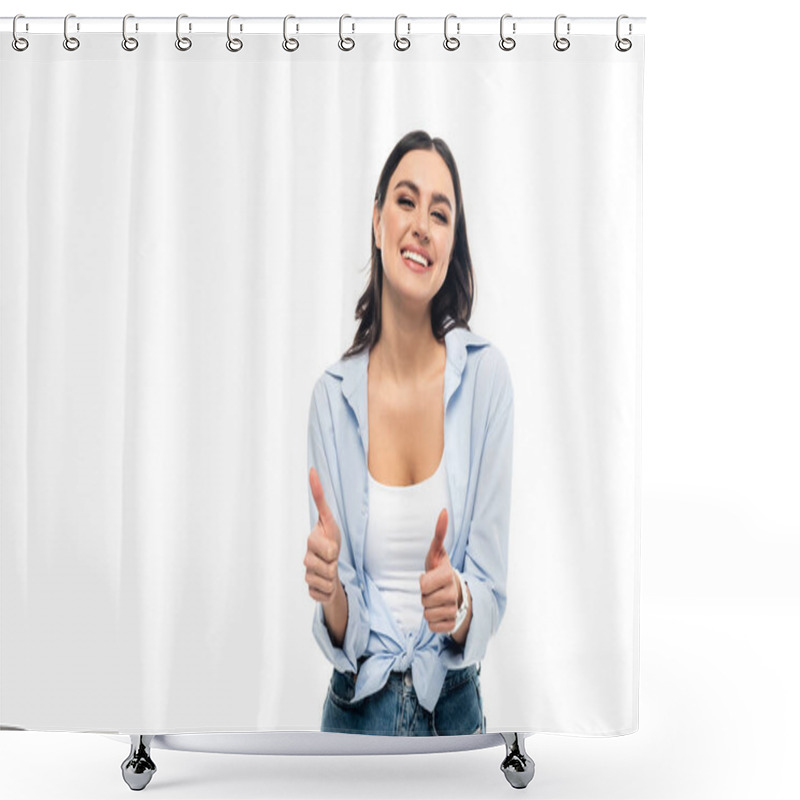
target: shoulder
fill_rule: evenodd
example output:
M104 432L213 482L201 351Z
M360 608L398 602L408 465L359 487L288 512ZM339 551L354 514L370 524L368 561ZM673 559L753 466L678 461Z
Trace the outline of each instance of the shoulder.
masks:
M341 378L332 374L326 369L316 380L312 388L310 404L312 413L320 414L325 412L330 418L333 414L335 404L341 396Z
M467 347L467 365L473 367L469 371L473 374L477 390L497 398L497 402L507 402L513 398L513 387L510 370L507 359L499 347L487 339L480 337L475 337L480 339L480 347Z
M311 402L312 408L316 407L319 412L326 410L331 417L337 417L347 403L347 401L356 390L365 376L368 359L368 354L363 352L346 358L342 358L326 367L314 384Z
M332 411L332 407L342 396L341 388L342 380L341 376L334 375L326 369L317 379L314 384L311 397L311 404L318 409L326 408Z
M479 348L467 348L467 358L472 360L476 363L480 363L483 373L490 372L498 377L510 377L510 372L506 358L499 347L488 340L485 340L485 345Z

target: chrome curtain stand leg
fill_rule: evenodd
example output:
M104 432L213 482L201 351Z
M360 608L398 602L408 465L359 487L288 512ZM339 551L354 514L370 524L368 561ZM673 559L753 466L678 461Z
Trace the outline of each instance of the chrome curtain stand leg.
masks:
M153 735L135 735L131 734L131 750L129 755L121 765L123 778L131 789L137 791L144 789L150 781L157 768L150 756L150 745Z
M501 733L505 742L507 754L500 767L510 785L515 788L522 789L526 787L534 777L535 767L533 759L526 753L524 745L524 737L518 733Z

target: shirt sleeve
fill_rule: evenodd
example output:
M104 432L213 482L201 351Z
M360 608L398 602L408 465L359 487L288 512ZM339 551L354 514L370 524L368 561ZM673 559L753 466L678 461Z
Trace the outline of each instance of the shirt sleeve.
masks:
M369 618L363 593L354 565L350 540L346 525L340 510L343 506L341 491L342 482L337 461L330 407L324 385L321 378L315 386L310 405L308 428L308 473L312 466L316 469L328 504L340 530L342 539L338 565L339 577L347 596L348 616L344 640L341 647L334 647L325 621L322 604L316 601L311 628L314 637L327 659L341 672L358 672L357 660L366 650L369 633ZM309 484L308 493L311 528L318 522L318 513Z
M441 659L448 669L460 669L482 660L485 656L489 640L498 630L507 602L507 575L513 451L514 401L510 374L505 360L500 356L493 383L497 390L491 403L479 468L472 518L470 519L464 566L462 572L469 589L472 605L472 619L463 649L450 637L446 637Z

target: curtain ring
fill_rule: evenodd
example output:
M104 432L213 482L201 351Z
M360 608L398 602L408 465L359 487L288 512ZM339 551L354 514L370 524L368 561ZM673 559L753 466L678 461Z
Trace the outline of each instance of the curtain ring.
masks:
M139 44L137 39L133 37L129 37L126 30L127 20L135 16L131 14L128 14L123 17L122 30L122 42L121 44L122 48L129 52L137 49Z
M445 17L444 24L444 40L443 44L444 48L450 51L457 50L460 45L460 40L456 37L452 37L448 36L448 21L452 18L456 18L456 14L449 14ZM457 23L457 34L460 30L460 23Z
M339 18L339 40L338 45L341 50L345 51L349 51L353 49L355 45L355 41L349 37L343 38L343 22L345 18L352 19L351 15L345 14ZM352 22L352 32L355 32L355 24Z
M395 24L394 28L395 32L395 36L394 47L399 51L406 51L411 45L410 39L403 37L399 37L399 20L402 18L407 19L407 16L400 14L395 19ZM410 33L410 24L408 24L408 33Z
M241 50L243 46L241 39L235 38L231 38L231 20L240 18L236 15L232 15L228 17L227 26L227 37L226 48L231 52L237 52Z
M13 37L12 42L12 46L16 51L21 52L27 49L29 43L27 39L18 36L17 31L17 20L21 18L25 18L24 15L19 14L14 17L12 27L12 33Z
M295 38L287 38L287 23L289 19L295 19L297 18L291 15L287 15L284 19L283 28L283 34L284 40L282 44L284 50L288 52L293 52L299 48L299 41Z
M500 38L499 47L505 51L513 50L516 45L516 41L511 37L506 37L503 30L504 26L504 22L507 18L511 18L512 14L504 14L500 20Z
M616 39L615 46L618 51L622 52L626 52L631 49L632 43L630 39L620 37L620 23L622 19L628 19L628 15L621 15L617 18L616 25ZM631 27L629 23L629 34L631 31Z
M74 51L81 45L77 38L68 36L67 27L69 18L76 18L75 14L70 13L65 16L64 23L64 38L63 45L66 50L70 51Z
M186 14L179 14L176 20L176 40L175 44L176 48L182 51L185 51L191 48L192 44L192 40L190 38L181 36L180 31L180 20L189 16Z
M570 46L570 41L564 37L559 37L558 32L558 20L568 18L563 13L556 16L554 23L554 34L555 40L553 44L554 48L561 52L566 51ZM568 21L567 26L567 35L570 31L570 24Z

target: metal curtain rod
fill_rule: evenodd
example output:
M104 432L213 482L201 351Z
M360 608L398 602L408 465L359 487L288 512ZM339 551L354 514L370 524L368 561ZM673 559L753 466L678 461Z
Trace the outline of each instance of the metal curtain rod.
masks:
M615 35L616 18L562 16L563 24L570 24L570 34L600 34ZM292 16L291 28L295 33L310 34L338 34L340 29L340 17L316 17ZM284 17L235 17L236 32L250 34L281 34L284 30ZM70 29L84 33L120 33L122 26L122 17L81 17L76 15L70 19ZM552 34L555 17L514 17L510 15L506 22L508 32L515 35L538 34ZM390 33L394 31L396 17L362 17L347 14L345 32L372 33ZM501 15L494 17L453 17L451 24L455 32L461 35L496 33ZM63 33L64 17L30 17L22 15L17 22L17 33ZM181 23L193 34L226 33L228 17L200 17L187 15ZM175 17L138 17L134 15L129 18L128 30L142 32L175 32ZM441 34L444 17L420 17L403 15L402 20L403 29L416 34ZM645 17L625 17L625 31L627 35L644 33ZM13 17L1 17L0 31L11 32L13 27Z

